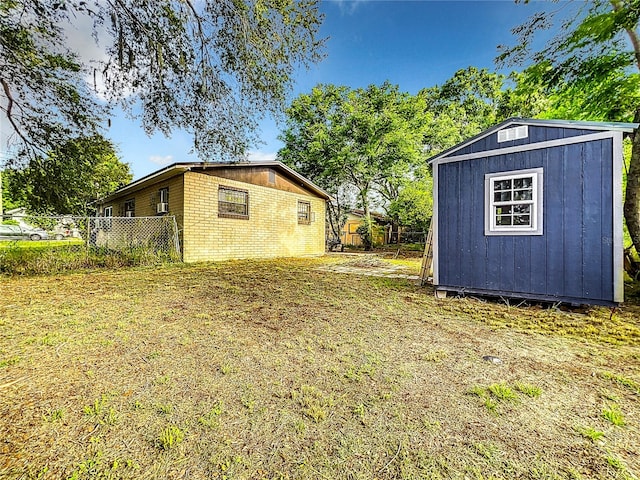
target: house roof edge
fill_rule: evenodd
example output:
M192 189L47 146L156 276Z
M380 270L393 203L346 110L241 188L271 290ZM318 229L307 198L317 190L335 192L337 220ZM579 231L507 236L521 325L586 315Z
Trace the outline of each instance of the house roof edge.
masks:
M332 199L331 195L305 177L281 162L275 161L245 162L177 162L162 168L138 179L118 189L106 196L96 201L96 203L103 203L115 197L123 194L143 187L162 177L169 178L191 170L203 170L218 168L241 167L262 167L266 166L273 167L287 174L294 179L300 182L302 186L326 200Z

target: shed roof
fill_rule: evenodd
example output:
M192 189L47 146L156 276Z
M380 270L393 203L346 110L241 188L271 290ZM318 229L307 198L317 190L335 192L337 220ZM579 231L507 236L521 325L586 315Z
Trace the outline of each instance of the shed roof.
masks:
M122 194L135 191L184 173L188 171L203 171L224 168L244 168L269 167L278 171L301 186L314 193L327 201L331 198L329 194L309 180L294 170L279 161L264 161L260 162L215 162L175 163L145 176L117 190L96 202L102 203Z
M519 125L544 126L566 128L576 128L584 130L605 131L620 131L626 133L631 133L638 127L638 123L606 122L580 121L574 120L531 119L514 117L506 120L464 141L429 158L427 163L432 163L457 151L462 149L471 144L496 132L512 125Z

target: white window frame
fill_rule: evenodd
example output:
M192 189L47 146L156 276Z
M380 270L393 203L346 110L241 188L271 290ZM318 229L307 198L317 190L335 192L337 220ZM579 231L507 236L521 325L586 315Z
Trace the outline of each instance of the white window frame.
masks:
M124 203L124 217L135 217L135 198L127 199Z
M109 205L111 206L104 207L103 216L106 217L112 217L113 215L113 206Z
M168 203L169 197L169 187L164 187L159 189L158 193L159 197L159 202L162 203Z
M504 235L543 235L543 168L528 169L485 174L485 235L489 236ZM500 181L521 179L522 178L532 178L532 198L528 200L514 200L513 198L508 201L495 201L495 184ZM519 205L530 205L530 225L498 225L496 221L497 214L495 209L505 206L516 206Z

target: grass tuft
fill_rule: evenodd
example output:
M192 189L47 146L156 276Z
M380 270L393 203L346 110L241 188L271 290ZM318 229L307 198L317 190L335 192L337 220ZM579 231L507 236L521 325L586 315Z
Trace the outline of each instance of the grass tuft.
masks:
M602 416L612 424L616 426L625 426L625 421L624 416L620 408L617 404L612 404L609 406L604 408L602 412Z
M518 399L517 394L510 387L503 383L493 384L487 387L487 390L497 399L501 401L514 401Z
M591 427L575 427L575 429L578 433L584 437L589 439L595 442L601 439L605 435L604 432L599 431Z
M623 376L609 372L601 372L602 377L613 381L625 387L626 387L634 393L640 395L640 384L633 380Z
M164 450L169 450L177 446L182 443L185 437L185 434L183 430L174 425L171 425L163 430L160 434L158 440L158 445Z
M527 396L533 398L537 398L542 394L542 390L540 387L530 384L522 382L515 382L514 387L518 392L522 393Z

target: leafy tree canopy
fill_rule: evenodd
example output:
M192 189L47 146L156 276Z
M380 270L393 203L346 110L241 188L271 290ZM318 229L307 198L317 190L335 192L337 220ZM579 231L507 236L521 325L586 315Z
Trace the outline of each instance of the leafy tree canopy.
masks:
M159 131L167 135L177 127L193 134L195 148L201 157L225 159L242 156L248 146L256 141L255 128L259 119L267 112L279 113L291 87L294 68L309 65L321 58L322 42L317 36L321 19L316 0L168 0L146 1L120 0L71 0L56 2L41 0L3 0L0 5L0 113L10 128L10 146L15 158L32 158L60 147L70 138L95 135L106 117L106 106L118 104L131 114L138 114L147 134ZM66 34L80 19L92 22L94 38L104 47L105 57L90 65L83 64L77 53L69 50ZM98 101L85 78L90 78L108 103Z
M414 181L408 181L399 192L398 197L391 201L387 209L388 215L398 224L412 231L427 231L430 223L433 212L432 190L433 186L432 179L428 172L425 172Z
M334 194L347 185L355 190L358 203L365 211L365 224L371 239L370 205L374 192L389 201L397 197L404 178L416 164L423 163L424 157L422 146L426 127L430 118L423 97L410 95L399 91L397 86L386 83L379 86L372 85L363 90L331 85L318 85L308 94L299 95L287 110L287 127L281 137L286 146L278 153L279 158Z
M502 46L497 61L499 65L515 65L530 64L524 73L524 84L543 88L551 102L551 107L543 116L572 119L640 122L640 35L638 31L640 16L640 0L595 0L590 2L569 2L555 12L535 14L525 23L512 30L518 39L513 47ZM636 250L640 250L640 136L637 129L633 137L633 144L627 179L624 212L627 227ZM559 33L538 51L532 47L537 32L550 28L560 23ZM571 13L567 14L566 6L572 7Z
M425 100L427 108L434 118L426 132L424 141L429 150L429 154L433 155L459 143L508 118L516 116L523 117L535 116L548 107L545 96L539 87L529 85L523 86L523 76L514 72L510 77L474 67L469 67L455 72L453 76L441 85L423 89L419 93Z
M111 142L99 136L93 136L70 140L47 155L32 159L26 167L14 168L5 171L3 176L7 179L7 195L13 203L27 208L31 213L50 214L86 214L92 211L90 202L111 192L131 181L132 177L128 164L123 163L118 160L114 146Z

